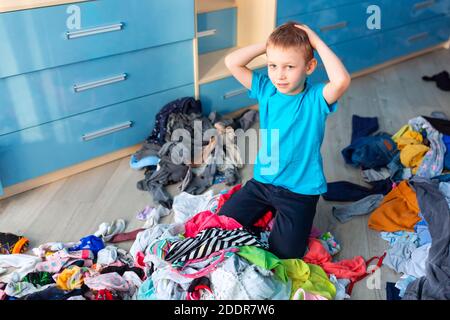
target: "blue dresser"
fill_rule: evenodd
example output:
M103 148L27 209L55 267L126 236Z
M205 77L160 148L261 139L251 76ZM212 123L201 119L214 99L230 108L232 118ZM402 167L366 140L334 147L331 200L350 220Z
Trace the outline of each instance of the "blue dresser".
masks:
M183 96L195 96L193 55L194 23L194 0L175 0L165 1L143 0L98 0L9 12L0 14L0 107L0 196L3 189L47 174L142 142L152 130L156 113L168 102Z

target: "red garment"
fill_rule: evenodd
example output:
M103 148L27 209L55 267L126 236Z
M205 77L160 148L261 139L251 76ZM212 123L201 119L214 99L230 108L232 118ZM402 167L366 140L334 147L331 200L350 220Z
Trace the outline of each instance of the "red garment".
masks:
M243 184L237 184L229 190L228 191L227 193L223 194L219 197L216 212L219 212L220 209L227 200L229 200L232 195L236 192L241 189L242 185ZM254 226L259 227L265 229L271 230L271 225L269 225L269 224L273 218L273 214L270 210L269 211L265 213L265 215L255 222Z
M352 259L348 259L337 262L332 262L332 258L330 254L323 246L319 240L314 238L309 238L308 246L309 250L303 258L305 262L321 266L328 275L333 274L338 278L346 278L353 282L357 280L360 277L366 274L366 265L365 261L361 256L357 256Z
M201 231L205 229L214 228L219 228L229 230L237 229L238 228L242 228L242 225L232 218L225 216L220 216L209 211L205 211L198 213L190 219L185 223L185 237L194 237Z
M109 290L105 289L102 289L98 291L94 299L95 300L114 300L112 294Z

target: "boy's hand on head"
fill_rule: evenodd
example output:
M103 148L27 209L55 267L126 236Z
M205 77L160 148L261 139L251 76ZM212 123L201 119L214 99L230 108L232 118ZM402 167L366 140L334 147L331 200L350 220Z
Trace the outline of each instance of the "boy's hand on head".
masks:
M295 26L300 29L304 31L307 35L311 45L313 49L316 49L318 42L319 40L320 42L320 37L311 29L306 25L302 24L296 24Z

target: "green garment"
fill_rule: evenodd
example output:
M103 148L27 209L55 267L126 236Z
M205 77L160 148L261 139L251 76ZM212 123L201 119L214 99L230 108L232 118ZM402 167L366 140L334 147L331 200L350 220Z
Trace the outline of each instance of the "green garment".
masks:
M24 282L28 282L34 285L44 286L48 284L55 283L54 279L52 278L52 274L48 272L33 272L28 274L21 280Z
M320 295L330 300L334 299L336 293L336 289L333 283L329 281L328 277L324 270L320 266L306 263L300 259L282 259L281 261L286 268L288 277L292 280L291 299L297 290L301 288L310 293Z
M239 255L247 260L252 264L256 265L263 268L267 270L274 270L275 275L283 282L288 282L288 276L286 272L286 269L281 260L273 254L263 249L253 246L242 246L237 253Z

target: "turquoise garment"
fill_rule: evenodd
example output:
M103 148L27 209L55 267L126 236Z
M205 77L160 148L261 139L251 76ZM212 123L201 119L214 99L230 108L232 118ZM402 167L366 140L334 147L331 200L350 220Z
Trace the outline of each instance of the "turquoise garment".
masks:
M286 188L297 193L310 195L321 194L327 192L327 187L323 169L320 148L323 140L327 115L332 112L336 111L338 105L336 101L330 107L322 95L324 84L311 85L307 80L305 84L305 88L301 93L294 95L287 95L279 92L266 75L253 72L252 87L249 96L258 99L259 104L260 124L260 129L267 129L267 134L260 132L261 146L256 159L254 169L254 178L261 183L267 183ZM276 136L278 131L278 140Z

